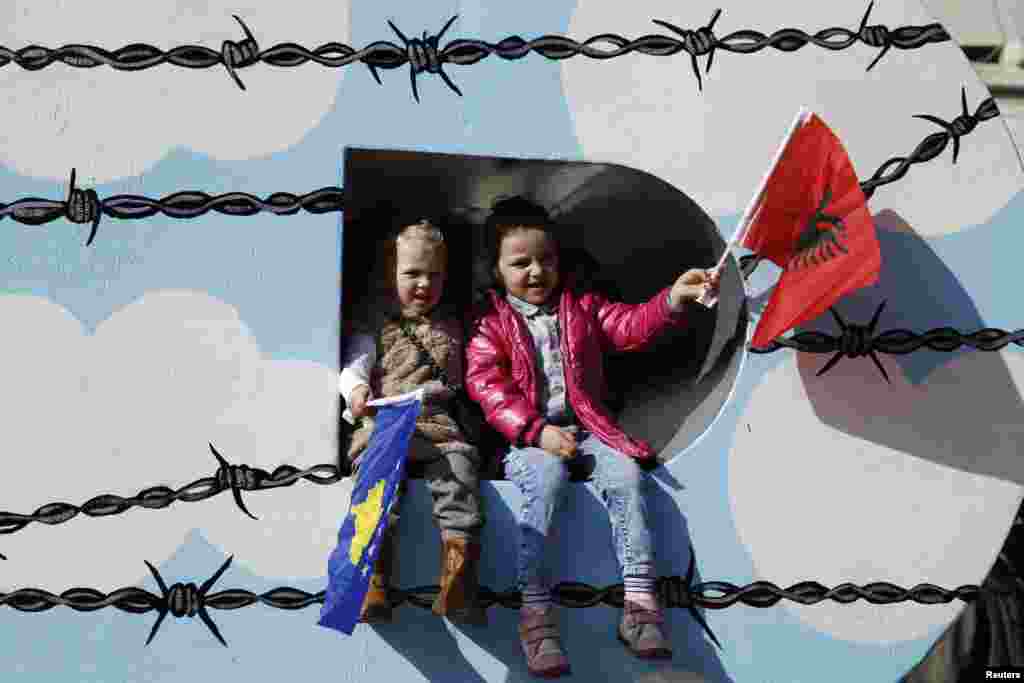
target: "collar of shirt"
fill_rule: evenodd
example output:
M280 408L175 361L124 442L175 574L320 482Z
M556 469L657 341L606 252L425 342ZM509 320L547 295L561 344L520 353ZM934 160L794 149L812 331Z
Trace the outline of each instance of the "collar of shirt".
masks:
M557 302L551 303L550 302L540 306L535 305L518 298L508 293L506 297L511 306L528 319L544 314L554 314L557 310Z

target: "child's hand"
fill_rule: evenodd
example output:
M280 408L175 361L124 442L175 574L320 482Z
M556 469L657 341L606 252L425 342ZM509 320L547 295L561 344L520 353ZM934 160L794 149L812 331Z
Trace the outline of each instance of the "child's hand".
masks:
M540 447L551 454L568 459L575 456L577 447L575 436L572 432L561 428L550 425L546 425L541 432L539 442Z
M375 409L366 405L367 401L370 400L370 386L363 384L358 386L352 391L350 405L348 406L353 418L357 419L376 413Z
M670 292L671 307L675 313L681 311L685 302L698 300L703 294L709 297L717 297L720 281L720 273L714 270L690 269L676 280Z

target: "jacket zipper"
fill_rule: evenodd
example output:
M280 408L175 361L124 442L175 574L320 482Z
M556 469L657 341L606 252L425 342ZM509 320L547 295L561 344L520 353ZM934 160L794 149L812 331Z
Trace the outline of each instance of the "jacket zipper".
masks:
M569 409L574 418L578 421L579 417L575 404L573 388L576 380L573 366L569 352L568 334L567 289L563 289L558 308L559 336L559 345L562 357L562 368L565 381L566 397Z

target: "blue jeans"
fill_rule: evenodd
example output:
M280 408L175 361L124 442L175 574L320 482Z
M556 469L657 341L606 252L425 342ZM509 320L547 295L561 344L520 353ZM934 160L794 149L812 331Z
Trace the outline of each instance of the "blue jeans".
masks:
M582 431L577 434L577 456L570 462L536 447L510 448L505 460L507 477L517 486L523 498L519 516L520 539L517 578L520 590L529 585L549 585L544 568L545 550L554 514L566 492L569 481L567 462L580 465L591 474L586 485L597 493L608 512L611 525L614 549L624 576L653 576L654 555L644 494L649 477L632 459L599 441L595 436Z

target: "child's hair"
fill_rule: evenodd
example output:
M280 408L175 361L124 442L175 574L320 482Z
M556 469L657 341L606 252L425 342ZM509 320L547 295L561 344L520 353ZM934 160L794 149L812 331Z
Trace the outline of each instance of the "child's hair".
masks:
M539 204L520 195L501 199L495 202L485 223L484 258L480 264L478 274L483 281L485 289L493 288L504 289L497 270L502 242L510 234L522 229L532 229L545 232L559 254L559 270L564 272L562 255L563 249L556 225L545 208Z
M417 240L425 242L437 248L447 261L447 246L442 231L426 218L410 224L405 224L391 231L385 242L384 265L387 276L392 283L396 275L397 261L397 246L400 241L404 242L412 240Z

